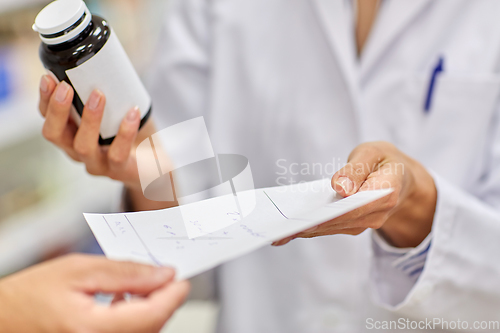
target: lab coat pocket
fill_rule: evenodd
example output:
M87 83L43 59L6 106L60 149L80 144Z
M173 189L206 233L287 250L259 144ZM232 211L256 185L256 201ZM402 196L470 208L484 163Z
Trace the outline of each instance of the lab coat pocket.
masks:
M466 76L450 74L441 74L437 79L433 90L430 108L424 116L423 127L421 132L424 154L437 164L434 168L448 168L459 169L460 178L465 177L470 170L470 161L476 161L484 151L488 137L491 132L491 125L497 106L500 93L500 76L494 75L488 75Z

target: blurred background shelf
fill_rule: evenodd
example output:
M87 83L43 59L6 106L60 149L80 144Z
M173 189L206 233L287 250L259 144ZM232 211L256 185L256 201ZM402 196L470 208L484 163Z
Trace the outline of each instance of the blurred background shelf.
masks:
M108 211L119 196L121 188L119 184L101 180L89 176L73 181L68 181L65 187L40 202L5 220L0 226L0 276L23 268L36 262L58 254L66 249L76 249L80 247L85 247L88 243L87 239L91 236L90 230L85 223L82 212L89 212Z
M11 11L24 8L27 7L47 3L47 1L43 0L2 0L0 3L0 13L3 12Z
M35 136L40 133L43 123L43 119L37 111L36 105L37 101L33 98L27 98L25 99L21 99L0 105L0 150L27 140ZM26 110L30 110L33 112L26 112Z

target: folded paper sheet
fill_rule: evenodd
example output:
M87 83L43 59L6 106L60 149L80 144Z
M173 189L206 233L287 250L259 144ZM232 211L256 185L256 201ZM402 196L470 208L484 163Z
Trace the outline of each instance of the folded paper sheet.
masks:
M330 185L330 179L288 186L253 190L241 193L256 205L250 214L242 214L240 204L236 205L232 194L218 197L173 208L151 212L108 214L83 214L107 257L116 260L128 260L177 268L177 279L189 278L223 263L258 249L280 239L290 236L342 215L388 195L392 190L382 190L362 192L344 199L334 193Z

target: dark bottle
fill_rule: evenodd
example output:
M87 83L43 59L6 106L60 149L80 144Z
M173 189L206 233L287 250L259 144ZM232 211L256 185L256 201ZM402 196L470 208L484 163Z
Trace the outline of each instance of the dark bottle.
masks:
M45 68L60 81L65 81L72 86L75 91L72 114L75 121L79 124L85 103L94 89L100 89L106 97L106 105L101 125L100 138L100 144L106 145L112 142L118 131L121 122L129 110L137 106L141 113L141 128L151 114L151 99L113 30L103 18L91 14L84 2L80 0L56 0L45 7L37 16L33 29L39 33L42 40L40 48L40 58Z

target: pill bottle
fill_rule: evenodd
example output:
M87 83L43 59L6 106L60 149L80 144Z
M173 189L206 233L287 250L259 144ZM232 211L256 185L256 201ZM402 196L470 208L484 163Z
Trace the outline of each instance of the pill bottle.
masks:
M37 16L32 29L39 33L42 42L39 51L40 58L45 68L59 81L65 81L72 86L75 92L73 101L72 116L75 122L79 125L85 103L94 89L102 91L106 98L106 104L101 125L99 144L104 145L109 145L117 134L121 123L128 111L135 107L139 108L141 115L141 128L149 117L152 109L151 99L115 33L106 20L96 15L92 15L83 0L56 0L46 6Z

